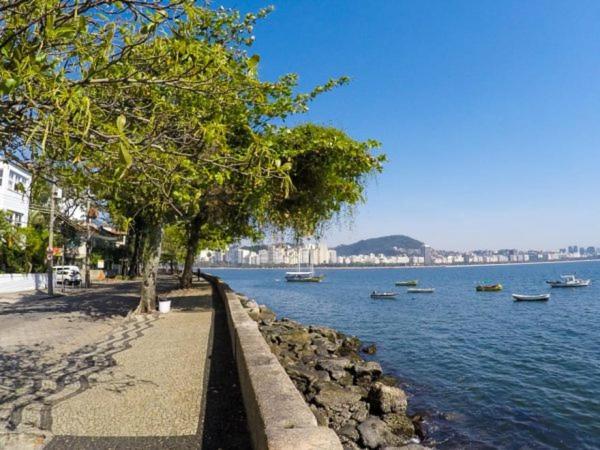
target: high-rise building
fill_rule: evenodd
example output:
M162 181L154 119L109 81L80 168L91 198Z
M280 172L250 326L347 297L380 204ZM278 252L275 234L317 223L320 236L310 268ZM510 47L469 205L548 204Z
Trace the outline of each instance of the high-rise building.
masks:
M427 265L432 265L433 263L433 252L432 248L428 245L424 245L421 247L422 255L421 255L424 259L424 264Z

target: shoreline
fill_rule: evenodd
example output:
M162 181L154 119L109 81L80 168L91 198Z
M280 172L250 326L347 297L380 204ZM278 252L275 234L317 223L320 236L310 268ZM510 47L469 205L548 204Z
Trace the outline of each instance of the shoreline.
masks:
M238 292L239 300L249 317L257 323L259 331L312 412L320 426L328 427L336 433L345 449L393 448L397 449L428 450L431 443L426 437L427 419L421 413L409 414L407 410L409 397L400 386L400 380L396 377L385 373L373 356L377 351L376 344L363 342L359 338L329 327L302 323L284 317L280 318L269 308Z
M492 263L470 264L436 265L424 266L423 265L415 266L397 265L399 266L389 265L383 266L379 265L371 266L315 266L315 269L324 270L348 270L371 269L425 269L440 268L489 267L504 266L527 265L541 265L545 264L549 265L553 264L570 263L568 264L579 263L599 262L600 258L593 258L591 259L570 260L548 261L522 262ZM211 270L215 269L220 270L288 270L296 266L286 266L260 267L256 266L252 267L210 266L203 269Z

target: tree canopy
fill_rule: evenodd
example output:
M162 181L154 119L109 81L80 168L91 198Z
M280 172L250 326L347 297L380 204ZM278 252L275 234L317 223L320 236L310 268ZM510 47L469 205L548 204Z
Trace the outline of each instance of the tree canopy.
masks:
M310 124L289 128L281 120L307 110L309 103L319 95L349 81L345 77L329 80L307 93L297 93L297 75L287 74L272 82L259 79L260 56L250 53L255 22L269 14L269 8L242 16L237 10L215 9L192 0L29 0L9 0L0 6L0 157L25 165L38 177L69 185L74 191L87 192L124 227L136 226L144 278L139 312L154 310L156 275L164 229L184 234L187 270L201 242L226 243L239 238L258 236L265 225L291 229L299 235L313 234L319 225L363 198L365 175L380 170L384 157L370 154L378 144L374 141L358 142L336 129Z

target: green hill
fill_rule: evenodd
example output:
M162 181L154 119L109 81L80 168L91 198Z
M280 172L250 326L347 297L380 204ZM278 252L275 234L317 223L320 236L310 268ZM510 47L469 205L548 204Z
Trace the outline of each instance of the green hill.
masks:
M387 256L392 256L399 253L398 249L416 250L421 248L423 242L417 240L407 236L401 235L392 235L381 237L368 239L359 241L352 244L345 245L341 245L335 248L339 256L345 256L363 254L383 254Z

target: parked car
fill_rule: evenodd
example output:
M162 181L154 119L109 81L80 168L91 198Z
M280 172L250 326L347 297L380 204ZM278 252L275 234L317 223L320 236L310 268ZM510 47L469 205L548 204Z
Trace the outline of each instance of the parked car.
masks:
M53 268L55 275L56 283L61 284L64 282L65 285L80 285L82 281L82 277L80 271L80 269L76 266L68 265L70 266L54 266Z

